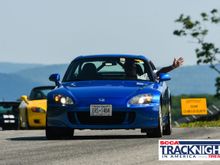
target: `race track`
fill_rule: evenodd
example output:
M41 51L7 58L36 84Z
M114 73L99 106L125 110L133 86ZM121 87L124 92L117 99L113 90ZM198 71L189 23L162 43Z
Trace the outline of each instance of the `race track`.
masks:
M44 130L27 130L25 131L0 131L0 164L10 165L13 164L22 164L32 165L37 164L42 165L46 164L53 165L64 165L68 164L73 165L121 165L119 164L128 165L136 165L141 164L145 165L168 164L185 164L190 163L190 165L199 164L209 165L220 164L220 161L158 161L158 138L147 138L137 130L112 130L108 131L106 130L102 131L98 130L92 131L91 130L75 131L75 135L73 139L67 140L54 140L50 141L46 140ZM220 139L220 128L174 128L172 136L164 136L163 139Z

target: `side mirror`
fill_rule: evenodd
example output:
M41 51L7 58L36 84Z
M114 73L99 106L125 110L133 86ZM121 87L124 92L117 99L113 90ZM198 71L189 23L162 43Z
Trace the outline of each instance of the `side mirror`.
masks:
M52 74L51 76L50 74L49 80L55 82L55 85L59 87L61 85L60 80L60 75L58 74Z
M161 73L159 76L159 81L161 82L171 80L171 78L169 74L165 73Z
M22 95L21 98L21 100L25 102L27 104L29 104L28 99L29 98L25 95Z

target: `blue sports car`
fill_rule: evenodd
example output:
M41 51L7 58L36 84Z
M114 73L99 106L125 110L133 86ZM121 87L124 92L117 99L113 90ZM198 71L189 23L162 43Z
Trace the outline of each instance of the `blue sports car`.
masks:
M170 91L165 82L165 81L170 80L170 76L166 72L159 75L155 74L155 68L152 62L144 56L130 55L92 55L88 56L80 56L73 60L66 72L61 83L59 74L52 74L49 79L55 82L57 87L47 95L48 104L47 105L46 132L47 139L53 139L68 138L72 137L74 133L74 129L139 129L149 137L160 137L163 135L171 135L171 98Z

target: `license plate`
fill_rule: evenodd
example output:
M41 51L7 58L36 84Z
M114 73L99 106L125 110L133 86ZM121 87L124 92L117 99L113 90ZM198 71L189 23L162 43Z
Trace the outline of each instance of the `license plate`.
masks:
M108 104L102 105L98 104L96 105L90 105L90 116L112 116L112 105Z

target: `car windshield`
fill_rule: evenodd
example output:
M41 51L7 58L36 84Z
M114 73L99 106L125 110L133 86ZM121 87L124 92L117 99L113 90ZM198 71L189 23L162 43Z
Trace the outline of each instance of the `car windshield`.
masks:
M34 89L31 91L29 99L32 100L37 100L46 99L47 98L47 94L54 88L38 88Z
M18 106L18 104L14 105L15 104L6 103L2 103L4 104L0 104L0 114L11 113L16 110L17 110Z
M94 58L86 58L73 61L69 67L64 77L63 82L79 81L86 80L142 80L153 81L153 77L148 62L141 59L136 58L132 58L118 57L119 58L113 57L107 57L103 58L98 57Z

